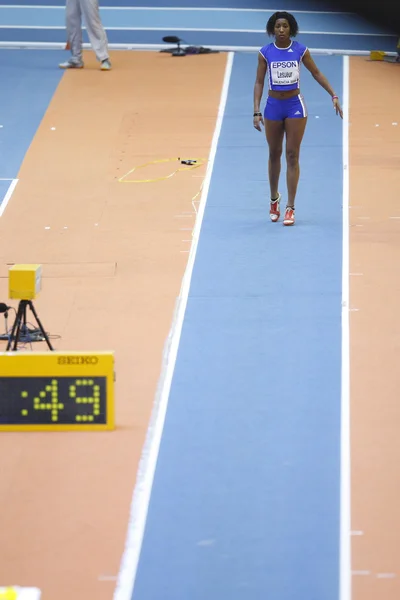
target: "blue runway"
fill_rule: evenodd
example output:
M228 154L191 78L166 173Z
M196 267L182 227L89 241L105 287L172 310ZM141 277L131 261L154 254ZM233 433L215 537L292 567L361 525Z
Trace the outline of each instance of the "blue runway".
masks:
M267 147L262 135L252 129L251 112L256 54L236 54L227 103L196 260L171 391L134 592L132 600L188 600L242 600L249 597L253 600L338 600L339 565L340 473L342 175L342 128L323 90L304 72L302 85L310 116L301 157L302 175L297 204L297 224L292 230L268 221ZM342 58L320 56L317 63L342 96ZM283 169L281 191L285 190Z
M0 178L16 178L26 153L62 77L62 72L55 68L57 61L62 60L64 53L56 51L51 52L40 50L33 52L25 51L1 50L0 55L0 78L3 84L3 92L0 96L0 113L1 117L0 140L0 152L2 158L0 168Z

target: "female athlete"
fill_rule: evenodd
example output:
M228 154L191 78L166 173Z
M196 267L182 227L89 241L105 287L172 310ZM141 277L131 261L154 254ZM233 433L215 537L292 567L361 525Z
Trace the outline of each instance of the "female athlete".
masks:
M285 225L293 225L295 221L295 198L300 174L299 161L300 146L303 138L307 120L307 111L299 84L301 62L308 69L316 81L330 94L336 113L343 119L343 115L338 96L334 92L325 76L319 71L306 46L292 39L298 32L297 20L288 12L275 12L269 19L266 29L268 34L275 37L275 42L262 47L259 52L257 73L254 89L254 127L260 131L265 119L265 130L269 151L269 174L271 198L270 203L270 220L274 222L279 220L281 195L278 190L281 165L281 158L284 133L286 135L287 186L288 198L283 223ZM263 118L260 108L265 78L268 71L269 90Z

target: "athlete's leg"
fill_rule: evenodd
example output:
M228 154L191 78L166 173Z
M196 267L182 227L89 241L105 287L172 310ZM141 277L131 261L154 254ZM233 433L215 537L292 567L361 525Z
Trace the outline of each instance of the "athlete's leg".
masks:
M279 219L280 215L280 204L281 196L278 190L281 167L282 143L283 145L284 128L283 121L265 119L267 120L264 121L267 141L269 148L269 153L268 168L270 187L270 208L269 212L271 221L276 223Z
M270 219L274 222L278 221L280 216L280 195L278 190L281 167L281 160L284 132L284 128L281 103L276 99L268 97L264 112L264 118L266 138L269 149L268 170L270 186Z
M287 206L294 208L296 195L300 173L299 159L301 143L304 135L307 121L307 117L300 118L287 118L285 121L286 143L287 177L287 181L288 197Z
M275 120L265 119L265 127L266 137L269 148L269 156L268 167L270 187L271 197L272 200L278 198L278 192L279 180L281 169L281 158L283 145L284 129L284 122L280 120Z
M301 143L304 135L307 121L307 108L303 96L300 94L290 100L288 106L287 118L285 120L286 146L287 176L288 199L287 206L294 208L297 189L300 173L299 159Z
M282 102L272 97L268 97L264 112L264 118L266 138L269 149L269 159L268 166L270 186L271 195L271 199L276 199L278 196L278 189L281 166L281 160L284 132L284 125L283 121L284 117L282 113Z

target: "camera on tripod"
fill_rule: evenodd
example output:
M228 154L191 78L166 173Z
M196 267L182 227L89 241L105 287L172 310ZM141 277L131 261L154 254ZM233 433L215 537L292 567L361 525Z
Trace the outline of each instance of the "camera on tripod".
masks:
M6 351L13 350L17 350L19 341L29 339L29 331L27 323L27 309L29 308L33 315L38 326L38 331L51 351L53 349L48 336L44 329L33 304L33 301L41 291L42 266L38 264L17 264L10 267L9 272L9 295L10 299L18 299L19 303L15 318L8 341ZM5 310L1 311L7 315L10 307L5 304Z

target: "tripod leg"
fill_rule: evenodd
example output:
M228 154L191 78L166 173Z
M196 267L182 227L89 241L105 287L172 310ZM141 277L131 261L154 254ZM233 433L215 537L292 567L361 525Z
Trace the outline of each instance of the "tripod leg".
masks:
M41 332L50 350L54 350L51 344L47 334L44 329L41 323L34 307L32 301L28 301L29 306L35 318Z
M20 335L23 336L27 336L28 332L27 319L27 301L24 301L25 303L23 315L23 320L21 324L20 325Z
M16 350L20 332L21 321L23 318L25 308L22 300L19 304L17 312L12 328L11 332L6 349L8 352L11 348L12 341L14 340L14 345L13 350Z
M14 343L13 350L16 351L18 347L18 343L20 340L21 335L23 328L25 322L26 325L26 320L27 302L26 300L22 300L20 301L19 310L19 319L17 328L14 339Z

